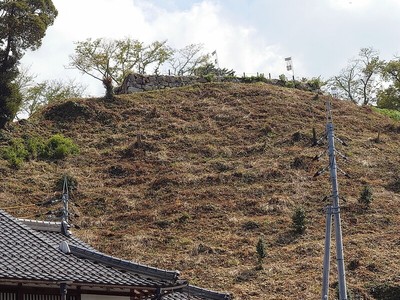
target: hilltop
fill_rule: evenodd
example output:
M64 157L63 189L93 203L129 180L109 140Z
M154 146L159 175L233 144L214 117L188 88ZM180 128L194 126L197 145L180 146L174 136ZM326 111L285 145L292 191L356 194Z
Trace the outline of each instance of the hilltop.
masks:
M79 154L62 160L30 160L16 170L9 167L7 161L0 159L0 171L3 179L0 186L0 207L15 216L33 218L54 218L60 205L35 205L61 196L58 181L67 173L73 180L74 187L70 206L75 233L96 248L110 254L161 268L178 269L193 284L231 292L239 299L315 299L320 297L325 226L324 197L330 194L329 174L312 177L319 170L329 164L326 155L318 162L311 160L324 149L311 146L312 129L323 136L326 120L325 105L326 97L314 93L264 84L210 83L174 89L117 96L113 102L100 99L73 99L47 107L27 121L19 122L1 134L1 145L5 146L13 139L26 136L39 136L46 138L58 133L70 138L79 146ZM400 208L400 124L366 107L360 107L345 101L333 100L333 117L337 136L348 143L347 148L338 144L338 149L350 158L348 162L338 159L341 168L352 176L339 178L340 192L347 200L341 209L348 288L366 299L394 299L399 289L400 272L399 257ZM295 209L301 206L306 210L308 225L305 235L294 235L291 226L291 217ZM369 209L363 208L357 201L365 184L372 186L374 199ZM256 244L260 237L264 237L267 255L262 270L257 270ZM335 292L336 268L332 246L331 295Z

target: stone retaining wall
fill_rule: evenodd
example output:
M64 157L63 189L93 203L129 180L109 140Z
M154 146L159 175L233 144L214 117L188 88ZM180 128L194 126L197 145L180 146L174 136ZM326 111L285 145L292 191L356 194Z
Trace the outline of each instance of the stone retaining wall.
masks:
M125 94L155 90L179 87L191 85L199 83L207 83L208 81L206 78L194 76L179 76L157 75L144 75L132 73L126 77L121 86L115 89L115 94ZM267 79L263 77L242 77L244 78L236 77L224 77L219 79L219 81L230 82L237 82L248 83L261 81L269 84L287 87L294 87L297 89L309 91L320 91L306 83L296 81L295 85L288 86L287 82L277 79Z
M121 87L118 87L115 92L118 94L123 94L139 92L155 90L170 88L192 85L198 83L205 83L208 81L204 78L193 76L178 76L156 75L151 75L129 74L125 79Z

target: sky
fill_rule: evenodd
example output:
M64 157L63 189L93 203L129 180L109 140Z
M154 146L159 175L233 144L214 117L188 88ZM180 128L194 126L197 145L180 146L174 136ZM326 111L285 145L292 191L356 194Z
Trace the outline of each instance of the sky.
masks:
M204 51L210 53L216 50L220 67L234 69L238 75L264 73L276 78L281 74L292 76L286 69L285 57L292 57L294 72L296 78L321 76L324 80L339 73L346 65L350 59L356 57L361 47L372 47L379 51L381 59L390 60L396 54L400 54L400 0L52 0L59 13L54 23L48 30L40 48L33 52L27 52L22 60L22 65L29 68L31 73L37 74L37 81L50 80L74 80L87 86L87 96L100 96L105 93L101 82L79 72L66 68L74 51L76 41L99 38L115 39L128 37L148 43L165 40L174 48L181 48L192 43L200 43L204 45Z

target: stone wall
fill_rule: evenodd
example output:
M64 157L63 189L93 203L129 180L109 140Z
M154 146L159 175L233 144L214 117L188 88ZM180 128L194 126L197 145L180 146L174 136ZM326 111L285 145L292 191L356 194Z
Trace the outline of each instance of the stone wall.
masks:
M121 86L115 89L115 94L125 94L155 90L179 87L201 83L205 83L209 81L203 77L191 76L179 76L157 75L144 75L132 73L126 77ZM320 92L319 87L315 87L306 82L302 82L296 81L294 85L292 81L284 81L277 79L268 79L262 76L258 77L222 77L217 80L221 82L239 82L243 83L262 82L274 85L314 92Z
M116 89L115 94L124 94L162 89L178 87L196 84L197 83L205 83L208 81L204 78L193 76L178 76L156 75L146 75L134 74L132 73L126 77L122 85Z

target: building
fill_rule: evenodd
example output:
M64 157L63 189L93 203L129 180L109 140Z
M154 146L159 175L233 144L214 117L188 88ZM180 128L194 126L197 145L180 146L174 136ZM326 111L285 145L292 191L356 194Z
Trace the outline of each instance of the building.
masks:
M179 279L179 272L159 269L116 258L97 251L72 235L66 222L47 222L17 219L1 210L0 212L0 300L111 300L115 299L122 300L161 300L227 300L232 298L229 294L215 292L189 285L187 281Z

